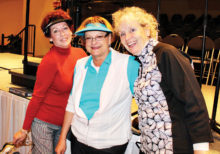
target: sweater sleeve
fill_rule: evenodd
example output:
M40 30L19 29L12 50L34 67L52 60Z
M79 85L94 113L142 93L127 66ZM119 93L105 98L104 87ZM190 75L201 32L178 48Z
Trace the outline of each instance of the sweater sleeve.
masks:
M32 122L38 111L44 99L49 88L52 83L54 78L57 71L56 60L54 60L54 58L49 55L46 55L42 60L42 61L38 67L36 78L36 80L32 97L28 105L24 122L23 127L23 129L28 130L32 127L31 126Z
M169 49L164 49L168 51L162 52L160 60L160 70L162 74L162 77L165 81L166 85L172 92L174 97L184 106L185 120L189 134L193 143L208 142L212 142L212 137L209 125L209 119L207 110L204 98L197 80L194 74L194 72L190 64L188 59L183 56L177 49L173 48Z

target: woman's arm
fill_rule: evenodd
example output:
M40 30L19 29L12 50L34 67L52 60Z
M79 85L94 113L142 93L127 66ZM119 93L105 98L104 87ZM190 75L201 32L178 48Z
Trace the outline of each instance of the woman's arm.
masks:
M44 57L41 63L38 67L37 73L35 86L34 87L34 91L31 99L29 103L27 108L24 122L23 127L24 128L14 134L13 140L13 144L14 144L17 146L22 145L25 140L27 136L27 134L31 127L32 122L40 107L42 103L42 101L45 97L48 90L48 89L53 81L56 73L57 71L56 63L54 60L54 58L47 56L45 59Z
M58 154L64 154L66 149L66 138L68 131L70 127L73 116L73 113L68 111L65 112L64 121L62 127L61 133L59 139L58 143L56 147L55 152Z

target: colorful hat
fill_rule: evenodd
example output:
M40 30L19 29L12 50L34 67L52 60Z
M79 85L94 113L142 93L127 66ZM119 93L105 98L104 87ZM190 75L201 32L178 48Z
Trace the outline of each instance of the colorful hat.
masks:
M86 27L82 29L75 32L76 35L80 36L84 36L85 32L90 31L101 31L108 32L112 33L113 32L104 25L105 24L99 23L89 23L91 24L87 24Z
M46 37L50 37L50 27L55 24L61 22L66 22L70 28L72 24L72 19L67 12L64 11L60 9L58 10L56 10L48 13L44 18L41 25L41 28L44 33Z

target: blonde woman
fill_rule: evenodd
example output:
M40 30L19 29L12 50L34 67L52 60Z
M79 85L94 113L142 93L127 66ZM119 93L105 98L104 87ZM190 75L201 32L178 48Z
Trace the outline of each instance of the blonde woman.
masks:
M163 154L182 153L205 153L209 148L209 143L213 140L209 125L209 119L204 99L188 58L186 57L174 47L170 45L162 43L157 41L158 31L158 24L154 16L142 9L137 7L127 7L115 12L112 16L115 30L120 37L121 42L129 52L137 57L141 64L139 71L139 76L134 85L135 99L139 107L138 109L139 119L139 128L141 132L141 153L159 153Z

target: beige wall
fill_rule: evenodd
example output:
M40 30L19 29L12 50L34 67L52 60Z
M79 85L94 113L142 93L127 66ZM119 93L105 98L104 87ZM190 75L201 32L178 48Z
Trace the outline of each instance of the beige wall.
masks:
M43 34L43 33L40 28L41 22L44 17L46 14L54 9L52 4L54 0L31 0L30 7L30 18L29 23L32 24L36 25L36 45L35 50L36 56L41 56L45 55L48 51L51 45L49 42L48 38L46 38Z
M25 21L23 21L23 14L22 10L24 9L23 6L23 0L0 0L0 11L1 9L0 18L1 22L0 23L0 35L2 35L4 33L5 36L7 36L11 34L16 34L21 31L25 24ZM0 39L1 41L1 36Z
M3 33L7 36L11 34L15 35L21 31L25 26L26 16L26 0L0 0L0 17L1 21L0 28L0 35ZM54 0L31 0L30 3L30 8L29 23L32 24L36 25L36 38L35 55L38 56L42 56L46 54L49 49L51 45L48 40L49 39L45 38L40 28L41 22L43 18L48 12L53 10L53 5L52 5ZM1 41L1 37L0 36L0 41Z

